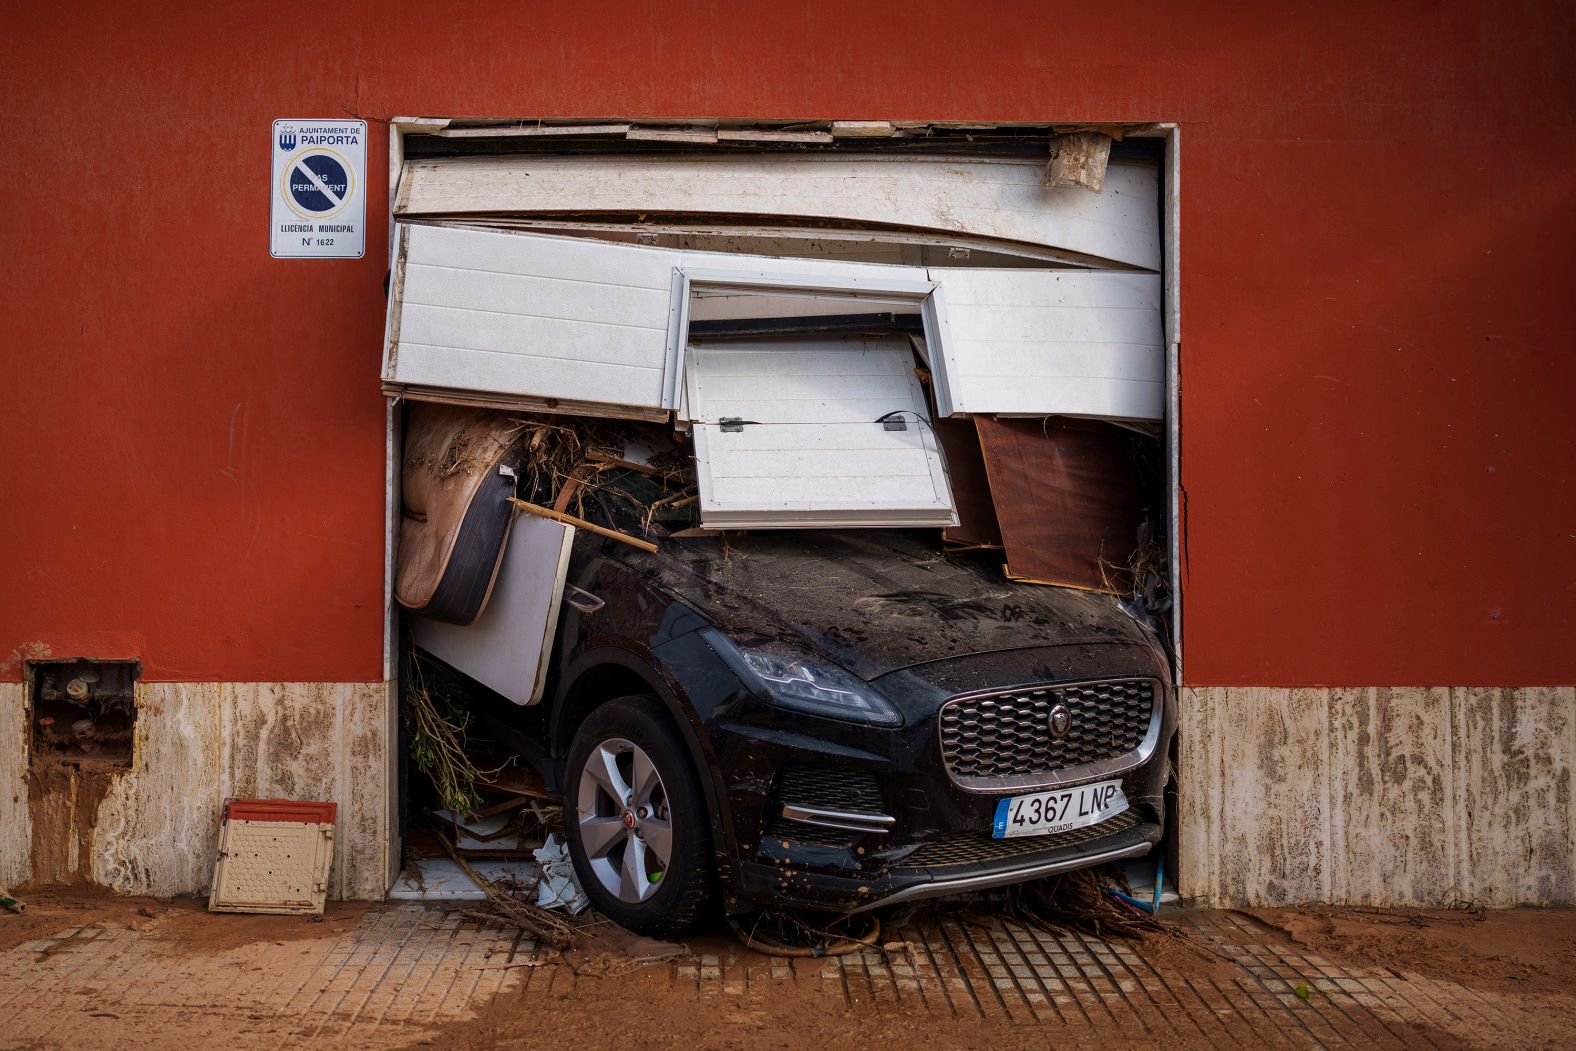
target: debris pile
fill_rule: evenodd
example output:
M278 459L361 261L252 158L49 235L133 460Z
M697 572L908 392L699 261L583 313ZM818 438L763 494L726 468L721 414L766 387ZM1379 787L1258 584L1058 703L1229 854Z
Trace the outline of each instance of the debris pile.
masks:
M1067 929L1098 939L1133 939L1142 937L1145 932L1165 932L1171 930L1154 918L1152 912L1139 909L1126 879L1117 866L1104 866L1099 868L1077 870L1010 887L1005 892L1005 912L1022 922L1051 929Z

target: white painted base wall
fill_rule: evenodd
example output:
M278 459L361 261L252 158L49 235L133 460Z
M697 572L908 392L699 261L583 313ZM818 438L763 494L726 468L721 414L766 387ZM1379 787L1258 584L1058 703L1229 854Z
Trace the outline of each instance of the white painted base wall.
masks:
M139 683L133 768L118 775L98 809L88 857L76 859L84 877L122 893L164 896L206 894L213 871L222 801L228 797L276 797L335 801L339 808L329 896L342 899L382 899L391 880L397 839L391 818L395 804L389 753L393 726L392 683ZM0 683L0 886L25 884L30 874L31 831L27 782L27 733L24 685Z
M1181 696L1181 891L1185 898L1212 905L1245 906L1324 901L1386 905L1439 905L1457 897L1495 904L1576 904L1576 687L1552 688L1187 688ZM87 866L94 880L127 894L205 894L217 844L219 803L227 796L276 796L335 800L340 809L330 893L337 898L382 899L394 864L391 684L152 684L141 684L135 762L100 805ZM16 887L28 878L30 845L23 685L0 683L0 886Z
M1576 794L1571 775L1576 752L1576 688L1187 688L1181 696L1180 891L1185 898L1220 906L1273 905L1319 901L1381 905L1441 905L1460 897L1495 905L1576 903Z

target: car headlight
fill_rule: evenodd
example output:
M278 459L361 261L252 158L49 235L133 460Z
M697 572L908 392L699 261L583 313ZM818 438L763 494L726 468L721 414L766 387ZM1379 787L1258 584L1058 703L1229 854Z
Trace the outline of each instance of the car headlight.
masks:
M738 648L716 632L708 632L710 645L748 682L752 681L759 691L777 705L831 718L887 726L902 725L901 717L888 701L873 691L859 678L834 665L809 660L777 650Z

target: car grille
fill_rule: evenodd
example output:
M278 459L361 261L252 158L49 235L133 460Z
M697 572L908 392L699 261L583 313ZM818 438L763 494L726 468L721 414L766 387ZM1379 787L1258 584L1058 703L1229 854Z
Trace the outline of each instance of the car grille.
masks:
M1029 689L960 699L946 703L940 711L940 737L943 757L949 774L960 784L987 784L1005 779L1030 779L1120 757L1136 750L1146 737L1156 705L1156 682L1147 678ZM1071 716L1069 728L1061 738L1051 736L1048 716L1057 703L1066 706Z
M782 817L782 808L786 805L858 813L878 814L883 812L882 797L874 776L864 771L817 767L790 763L777 776L775 801L764 830L764 838L810 845L849 848L864 834L806 824Z
M784 767L777 777L777 811L789 804L813 808L872 814L883 812L881 794L873 775L867 771L816 767L799 764L791 764Z
M1140 823L1138 815L1131 809L1092 826L1050 835L993 839L988 832L954 834L925 844L901 862L903 868L931 868L978 864L1034 855L1095 842L1131 829Z

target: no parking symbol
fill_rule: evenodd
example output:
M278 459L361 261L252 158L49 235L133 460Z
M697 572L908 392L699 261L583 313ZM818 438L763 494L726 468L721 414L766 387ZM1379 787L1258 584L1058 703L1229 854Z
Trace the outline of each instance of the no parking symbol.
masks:
M273 184L271 218L271 253L277 258L360 258L364 253L365 192L362 185L366 152L366 126L364 121L280 120L273 125Z

